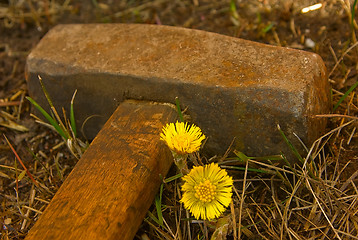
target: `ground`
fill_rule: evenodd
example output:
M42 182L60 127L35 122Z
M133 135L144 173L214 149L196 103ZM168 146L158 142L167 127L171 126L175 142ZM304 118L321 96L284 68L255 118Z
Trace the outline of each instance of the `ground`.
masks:
M165 0L143 1L122 0L90 1L81 0L65 1L34 0L20 1L0 0L0 133L0 190L1 210L0 221L2 225L1 235L2 239L23 239L29 230L77 161L66 148L61 139L55 132L47 127L37 123L31 115L31 106L25 98L27 91L25 71L26 56L50 28L60 23L82 23L107 22L160 24L205 30L279 46L301 49L319 54L325 62L332 89L332 109L338 101L357 81L357 62L358 52L355 35L357 24L352 19L356 12L351 10L357 1L332 0L320 1L300 0L296 1L286 0ZM331 116L326 116L329 120L327 133L352 120L350 124L334 132L325 146L325 153L320 161L328 161L324 164L332 169L327 170L325 178L331 179L328 173L333 174L335 183L344 183L352 181L350 187L354 189L355 174L358 169L358 136L356 132L358 105L356 90L352 90ZM23 163L43 186L42 191L37 190L10 148L11 143ZM265 232L263 227L256 229L262 238L271 239L278 234L274 226ZM138 234L138 240L145 234L153 234L157 229L144 224ZM357 236L357 232L353 226L351 230L339 229L348 233L340 235L342 240ZM302 9L319 2L323 4L320 9L303 14ZM356 203L351 201L348 210L354 212L351 219L355 218ZM326 238L338 236L333 229L325 231ZM247 230L242 237L250 239L250 231L255 233L255 227ZM235 234L228 232L229 239ZM341 186L341 191L350 192ZM173 186L167 186L168 193ZM238 206L240 200L235 200Z

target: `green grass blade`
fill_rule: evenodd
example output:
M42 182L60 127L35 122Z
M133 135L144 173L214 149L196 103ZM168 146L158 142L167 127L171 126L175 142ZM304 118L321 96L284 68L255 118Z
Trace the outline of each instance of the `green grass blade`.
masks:
M164 225L160 223L158 219L154 216L154 214L149 211L148 210L148 214L147 212L149 218L151 219L159 225L163 227L164 229Z
M286 164L291 170L292 171L296 173L296 171L292 166L291 164L287 159L283 153L281 153L283 159Z
M54 118L56 117L58 124L61 128L63 133L66 135L65 139L66 139L70 138L70 134L65 130L65 124L63 124L61 119L58 114L54 105L47 90L44 85L41 77L38 74L39 81L46 98L50 106L52 112L51 113L52 117Z
M353 85L349 88L349 89L339 100L336 104L333 109L333 113L347 97L358 85L358 81Z
M272 174L275 172L260 169L252 168L247 168L247 172L248 171L260 173L268 174ZM246 169L245 167L229 166L221 166L222 168L227 169L231 169L236 170L245 171Z
M75 137L77 136L76 122L75 121L74 109L73 105L75 96L77 92L77 88L74 93L71 101L70 112L70 120L71 128L73 132Z
M162 200L163 186L164 186L162 182L160 189L160 193L155 198L155 204L158 217L159 224L162 226L163 226L163 222L162 207L162 203L161 205Z
M274 24L272 23L268 24L262 31L263 33L267 33L268 32L273 28Z
M41 113L47 120L55 129L63 138L68 139L67 135L65 133L60 126L55 120L55 119L48 114L35 100L30 97L26 97L26 99L30 101L30 103L34 105Z
M51 108L54 108L54 106L49 94L46 89L43 83L42 79L38 74L39 81L42 89L49 104Z
M20 181L24 178L26 174L26 170L24 170L18 175L17 180Z
M160 194L159 195L160 199L159 197L160 203L161 205L162 201L162 197L164 186L163 182L160 187Z
M180 107L180 103L178 97L176 97L175 100L178 113L180 121L183 122L184 120L182 112Z
M60 180L63 181L63 174L62 174L60 166L58 161L58 157L55 157L55 164L57 172L57 174Z
M245 163L246 163L247 160L251 159L251 160L268 161L282 161L283 159L284 158L280 155L274 155L259 157L249 157L247 156L243 153L239 151L235 150L234 149L234 154L240 159L237 159Z
M281 129L279 125L277 125L277 127L280 133L284 140L291 150L298 160L303 164L304 164L304 160L300 154L299 154L297 150L293 145L288 139L284 133Z
M97 8L98 8L98 4L97 0L92 0L92 4Z
M234 150L234 154L239 158L237 159L244 163L246 163L250 158L248 157L243 153L239 151Z
M297 150L293 145L288 139L284 133L281 129L279 125L277 125L277 127L284 140L291 150L298 160L303 164L305 164L305 160L302 157L298 152ZM307 167L309 174L312 178L316 179L315 175L313 173L310 168L311 167ZM289 165L292 171L293 169L291 165L290 165ZM284 158L285 161L288 161L286 160L288 159Z
M48 169L44 163L43 165L43 163L37 156L30 148L27 148L28 152L32 155L33 159L37 162L45 169L48 174L51 174L49 170Z
M256 157L250 157L250 159L255 160L264 161L262 160L271 161L282 161L283 159L282 155L270 155L272 156Z
M183 174L181 173L178 174L173 176L165 179L163 181L164 183L168 183L177 179L183 176Z
M231 16L235 19L239 19L239 17L236 6L235 1L236 0L231 0L230 3L230 8Z

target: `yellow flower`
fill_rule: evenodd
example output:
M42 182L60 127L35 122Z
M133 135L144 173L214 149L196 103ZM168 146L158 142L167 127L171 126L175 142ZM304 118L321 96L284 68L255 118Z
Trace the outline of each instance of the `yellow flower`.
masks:
M170 123L163 127L162 133L160 135L160 139L166 142L166 143L170 149L180 155L184 155L190 153L198 151L201 145L201 142L205 139L205 135L203 135L201 129L193 124L194 125L188 125L188 123L180 122L177 121L176 123Z
M182 178L185 182L182 187L183 195L181 201L186 209L187 209L193 214L196 219L211 220L220 216L224 212L226 207L231 203L233 182L232 177L228 176L227 172L219 167L217 164L212 163L209 165L194 167L190 172Z

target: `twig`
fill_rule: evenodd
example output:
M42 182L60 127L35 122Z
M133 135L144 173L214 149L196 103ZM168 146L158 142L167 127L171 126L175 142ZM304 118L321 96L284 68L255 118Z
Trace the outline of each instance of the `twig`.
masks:
M238 226L239 224L238 233L238 239L241 239L241 228L242 216L243 202L244 204L245 192L246 184L248 168L248 161L246 161L245 171L244 175L243 188L240 201L239 215ZM234 227L236 227L235 225Z
M128 14L132 12L138 11L138 12L144 9L149 7L156 6L165 2L167 0L156 0L158 1L151 2L147 2L138 6L132 7L133 8L128 8L123 11L117 12L112 15L108 17L118 18L123 16L124 15Z
M31 174L26 167L11 144L5 135L4 133L3 135L6 141L15 155L18 160L30 178L35 185L38 186L38 184Z
M321 210L321 211L325 217L329 225L335 234L338 239L341 240L342 240L340 236L339 236L337 231L334 227L332 223L328 217L322 206L319 201L319 200L316 195L313 189L312 188L307 176L306 177L306 182L308 187L312 194L318 205ZM306 172L305 173L306 175Z
M0 102L0 107L15 106L22 104L21 103L21 101L12 101L10 102Z
M237 228L236 219L235 208L233 202L234 201L231 201L230 206L230 208L232 216L233 233L234 240L237 240L238 239L237 234ZM240 227L241 229L241 226Z
M329 74L328 76L329 78L339 64L343 59L348 52L352 50L352 49L358 45L358 42L355 43L349 48L345 51L335 65Z
M321 117L319 118L328 117L338 117L347 118L351 119L358 120L358 117L348 115L336 114L325 114L323 115L315 115L315 117Z

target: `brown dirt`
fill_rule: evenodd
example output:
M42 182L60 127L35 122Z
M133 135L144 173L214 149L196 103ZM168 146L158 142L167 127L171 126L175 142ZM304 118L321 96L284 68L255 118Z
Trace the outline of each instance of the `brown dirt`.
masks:
M0 1L0 7L10 9L13 13L7 16L0 16L0 96L0 123L8 123L9 118L19 125L27 127L30 131L22 132L0 125L1 135L5 134L28 169L35 172L42 164L51 173L43 175L43 181L50 191L37 194L37 198L49 201L76 162L65 146L56 147L61 141L58 135L47 128L36 123L30 115L30 104L23 98L27 93L24 69L27 55L49 29L59 23L82 23L105 22L140 23L172 25L205 30L275 45L297 48L318 53L323 58L329 73L335 65L334 53L338 59L352 43L349 19L340 2L333 0L325 1L322 9L305 14L300 13L301 8L316 3L316 1L245 0L236 2L238 17L234 21L230 9L230 1L212 0L175 1L169 0L143 1L101 1L99 5L95 6L96 1L74 0L66 7L61 7L63 1L51 1L57 3L57 13L45 12L44 16L34 13L28 17L23 17L23 13L31 12L31 7L27 4L10 8L8 1ZM19 201L28 201L32 181L20 181L17 186L15 175L21 174L22 168L15 158L3 136L0 136L0 172L7 174L10 178L0 175L0 196L1 206L0 221L3 225L1 232L2 240L5 235L12 239L22 239L39 215L31 213L27 222L15 216L14 210ZM357 121L334 138L327 151L334 156L340 155L342 169L347 162L352 161L350 167L343 174L347 178L358 169L358 160L357 133L353 134L351 141L347 144L350 135L357 125ZM357 81L357 53L355 48L343 61L330 77L333 88L337 91L344 92ZM358 114L356 97L349 110L346 102L338 109L341 114ZM50 4L47 0L30 1L35 9L47 9L43 5ZM340 126L342 119L334 118L330 122L329 129ZM64 174L63 178L56 173L56 157ZM309 38L315 42L315 48L309 48L304 42ZM39 202L33 207L42 211L47 204ZM340 96L335 91L332 99L336 102ZM6 166L19 168L17 173ZM13 21L13 26L5 26L8 21ZM19 195L19 200L14 199L16 190ZM4 102L15 102L14 105L8 105ZM271 23L273 28L268 29Z

